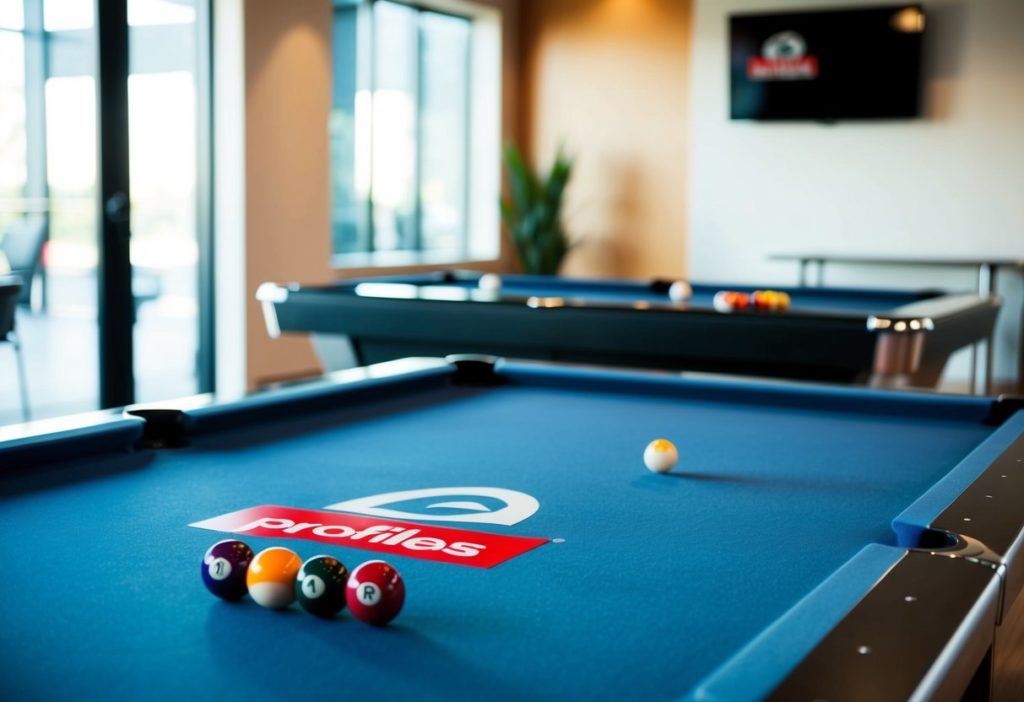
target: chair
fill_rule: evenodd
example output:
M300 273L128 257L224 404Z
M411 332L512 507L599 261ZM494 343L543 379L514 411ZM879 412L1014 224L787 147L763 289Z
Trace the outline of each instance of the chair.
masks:
M5 256L10 267L10 273L21 278L23 284L18 302L22 304L30 304L32 284L41 269L43 248L48 234L48 217L44 214L29 214L12 223L6 231L0 244L0 250Z
M30 409L28 396L24 361L21 351L21 347L15 331L15 314L23 284L20 279L14 276L2 276L0 280L0 343L11 343L14 350L16 358L23 417L27 422L30 418Z

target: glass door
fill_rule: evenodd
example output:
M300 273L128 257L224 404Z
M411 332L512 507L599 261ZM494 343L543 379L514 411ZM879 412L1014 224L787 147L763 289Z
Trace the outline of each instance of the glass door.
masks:
M200 351L208 347L200 313L200 298L207 299L200 269L208 208L200 174L208 171L205 160L207 86L206 63L206 3L201 0L128 0L129 52L128 104L131 198L131 257L135 326L134 374L136 400L144 402L186 395L212 388L203 367L209 365Z
M209 355L210 319L200 316L201 266L206 237L205 159L206 72L207 0L67 0L0 0L0 253L0 271L20 276L26 293L17 308L15 324L22 351L32 418L37 418L190 394L211 387ZM20 421L19 380L10 345L0 341L0 425ZM37 247L31 222L44 222Z

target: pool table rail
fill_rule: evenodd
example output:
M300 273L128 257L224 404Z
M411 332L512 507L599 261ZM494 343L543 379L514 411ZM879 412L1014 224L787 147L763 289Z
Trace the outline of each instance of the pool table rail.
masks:
M989 338L1001 305L1000 298L965 295L945 296L918 301L899 307L886 314L870 314L867 319L867 330L878 335L873 365L874 382L878 385L897 384L907 378L915 385L932 385L937 384L949 355L969 343L975 343ZM940 326L946 334L933 334Z
M960 699L971 687L989 688L991 672L987 658L996 624L1000 580L997 573L965 563L952 564L935 555L872 544L861 551L711 675L692 693L691 700L705 702L732 700L828 700L832 702L857 702L864 700Z

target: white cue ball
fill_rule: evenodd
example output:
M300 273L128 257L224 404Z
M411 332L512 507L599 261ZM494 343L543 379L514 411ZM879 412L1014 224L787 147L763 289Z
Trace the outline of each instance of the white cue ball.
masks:
M678 460L678 452L675 446L669 441L665 439L656 439L648 444L644 452L643 459L646 466L650 471L658 473L667 473L674 467Z
M497 291L501 289L502 285L501 277L497 274L493 273L486 273L479 278L478 285L479 289L487 291Z
M734 310L734 306L731 300L729 291L718 291L713 298L713 306L716 311L721 312L730 312Z
M693 292L692 287L684 281L675 281L670 285L668 292L669 299L675 302L684 302L691 299Z

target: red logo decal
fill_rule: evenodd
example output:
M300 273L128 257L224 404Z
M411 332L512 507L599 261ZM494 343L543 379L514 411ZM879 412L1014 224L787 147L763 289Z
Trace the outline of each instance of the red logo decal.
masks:
M248 508L191 524L195 528L257 536L301 539L429 560L483 568L490 568L548 542L545 538L512 536L331 512L268 505Z
M782 80L808 80L817 78L819 70L817 57L812 56L806 56L797 58L776 58L749 57L747 63L747 75L749 79L759 81Z

